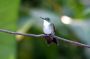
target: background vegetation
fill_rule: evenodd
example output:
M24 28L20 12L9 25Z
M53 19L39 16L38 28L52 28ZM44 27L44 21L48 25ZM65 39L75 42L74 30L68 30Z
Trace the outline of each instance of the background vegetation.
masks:
M43 33L42 28L42 23L43 23L40 17L47 17L51 18L52 22L55 24L56 30L56 35L62 37L66 38L70 40L73 40L88 44L90 44L89 37L90 33L89 35L90 30L89 27L89 23L90 21L88 20L90 15L89 6L89 4L85 4L89 2L90 2L90 1L78 0L20 0L22 1L16 0L1 0L0 3L0 28L2 29L6 29L15 31L23 33L30 33L39 34ZM49 48L45 42L45 39L41 38L36 38L26 37L18 35L14 36L4 33L0 33L0 59L90 59L89 54L90 56L89 52L90 50L86 48L83 48L75 46L72 45L61 41L58 43L60 43L59 46L57 46L54 44L52 44ZM66 15L73 18L72 19L73 22L69 24L64 24L61 20L61 16L64 16L62 15Z

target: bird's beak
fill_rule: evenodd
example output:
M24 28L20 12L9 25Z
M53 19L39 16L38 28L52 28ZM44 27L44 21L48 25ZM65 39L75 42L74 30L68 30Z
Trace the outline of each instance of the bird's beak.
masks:
M44 20L46 19L41 17L39 17Z

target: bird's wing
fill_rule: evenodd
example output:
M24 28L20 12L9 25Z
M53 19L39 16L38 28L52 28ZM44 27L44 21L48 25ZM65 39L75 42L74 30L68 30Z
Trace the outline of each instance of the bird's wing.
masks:
M52 34L55 34L55 27L53 23L50 24L52 28L51 27L52 31Z

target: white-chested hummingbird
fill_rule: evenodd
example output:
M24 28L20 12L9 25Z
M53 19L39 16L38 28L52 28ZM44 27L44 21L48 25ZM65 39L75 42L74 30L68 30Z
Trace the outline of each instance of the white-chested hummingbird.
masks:
M53 23L52 24L50 18L46 17L48 18L44 18L40 17L42 20L43 18L43 31L45 35L48 35L44 38L46 39L48 44L54 43L58 44L57 39L54 37L55 33L55 27Z

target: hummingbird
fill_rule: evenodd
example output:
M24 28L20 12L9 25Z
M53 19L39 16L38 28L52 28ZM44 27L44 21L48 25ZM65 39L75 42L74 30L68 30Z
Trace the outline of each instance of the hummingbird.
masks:
M53 23L52 24L50 18L46 17L46 18L39 17L42 19L43 19L43 31L46 36L45 35L45 39L46 39L48 44L49 44L53 43L58 44L58 42L56 38L54 37L55 33L55 27Z

